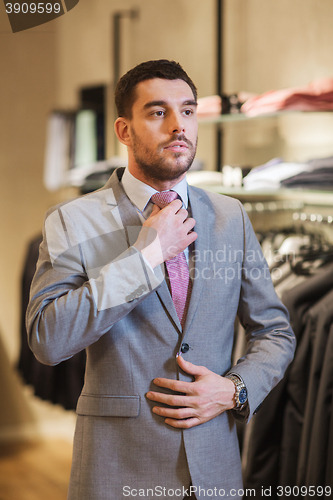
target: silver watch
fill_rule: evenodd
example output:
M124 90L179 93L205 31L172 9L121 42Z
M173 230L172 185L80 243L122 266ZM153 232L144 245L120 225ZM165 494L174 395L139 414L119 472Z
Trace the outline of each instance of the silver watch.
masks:
M248 398L247 390L245 385L243 381L238 374L230 373L225 377L229 379L234 383L235 387L235 393L234 397L236 405L234 409L237 410L241 410L247 402Z

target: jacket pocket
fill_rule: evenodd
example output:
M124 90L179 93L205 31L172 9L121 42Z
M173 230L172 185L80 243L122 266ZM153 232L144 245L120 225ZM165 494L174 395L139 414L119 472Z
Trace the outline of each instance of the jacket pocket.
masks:
M115 396L82 394L79 398L76 410L77 414L80 415L114 417L136 417L139 415L140 405L140 396Z

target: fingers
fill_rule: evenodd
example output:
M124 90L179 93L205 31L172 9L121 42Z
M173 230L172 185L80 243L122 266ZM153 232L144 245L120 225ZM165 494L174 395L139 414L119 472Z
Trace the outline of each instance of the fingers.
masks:
M150 215L150 217L151 217L157 214L161 209L155 204L153 205L153 209Z
M193 410L194 409L185 407L186 408L177 408L179 409L171 408L159 407L155 406L152 410L155 414L169 418L180 420L189 418L193 418Z
M162 211L161 216L167 217L166 218L175 216L177 221L180 222L191 221L191 229L195 224L195 220L192 218L188 218L188 212L187 210L183 208L178 206L178 203L176 207L175 207L171 204L166 207L160 211L161 213ZM175 201L171 203L174 203L180 200L175 200Z
M189 394L194 394L193 387L193 382L186 382L172 379L162 378L157 378L152 381L158 387L162 387L173 391L178 393ZM157 394L166 398L167 394L150 391L146 394Z
M187 219L188 215L188 211L185 209L181 208L175 215L181 220L183 221L181 222L185 222Z
M206 422L216 417L225 411L234 408L234 385L231 381L213 372L204 366L199 366L187 361L180 355L176 357L177 363L182 370L194 377L194 381L190 382L164 378L157 378L153 381L155 385L172 391L172 393L149 391L146 395L149 400L162 404L164 406L154 406L152 410L155 414L165 418L165 423L171 426L179 428L189 428Z
M193 363L187 361L180 355L178 356L177 356L176 360L180 368L187 373L194 376L201 376L206 375L209 371L206 367L193 364Z
M166 206L165 209L169 210L176 214L181 209L183 204L181 200L180 199L176 199Z
M193 410L193 408L180 408L176 409L172 408L154 407L152 411L157 415L165 418L165 423L173 427L178 428L188 428L199 425L205 421L205 419L199 417Z
M197 418L191 418L183 420L178 420L169 418L165 418L165 423L175 428L182 428L187 429L198 425L202 423L204 423Z
M142 225L155 230L158 236L150 245L144 245L139 236L140 241L135 243L134 246L139 249L150 264L154 268L161 263L171 259L186 249L191 244L197 239L197 233L193 231L195 224L195 219L188 217L188 211L182 208L182 204L181 200L177 199L161 210L154 204L153 210L150 216Z
M146 395L147 399L170 406L175 407L180 407L184 406L184 407L188 406L189 401L188 400L186 396L168 394L157 392L149 391Z
M181 200L177 199L162 209L159 209L156 204L153 206L153 210L150 216L156 215L160 212L163 212L163 216L164 215L168 217L172 215L175 215L184 222L184 221L189 220L191 221L192 225L193 228L195 224L195 220L191 218L187 219L188 215L188 211L186 209L182 208L182 204Z
M183 221L184 227L187 231L188 234L191 230L192 230L195 225L196 222L195 219L191 218L186 218L185 216L185 219Z
M153 205L153 209L150 216L154 215L161 211L168 214L177 214L182 208L182 202L180 199L176 199L163 208L161 209L155 204Z

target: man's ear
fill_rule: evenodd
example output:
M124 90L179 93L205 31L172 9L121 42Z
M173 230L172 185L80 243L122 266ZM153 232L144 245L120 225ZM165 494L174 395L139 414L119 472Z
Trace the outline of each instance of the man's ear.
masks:
M116 121L115 122L114 127L116 135L119 141L126 146L129 146L131 143L131 138L129 132L129 125L127 120L123 117L118 117Z

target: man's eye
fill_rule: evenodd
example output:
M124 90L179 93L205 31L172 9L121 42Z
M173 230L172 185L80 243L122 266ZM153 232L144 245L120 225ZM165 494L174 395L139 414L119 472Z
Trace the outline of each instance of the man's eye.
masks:
M189 109L188 109L184 111L184 114L187 116L189 116L193 114L193 110Z
M161 111L157 111L153 113L155 116L159 116L160 117L165 115L165 112L160 110Z

